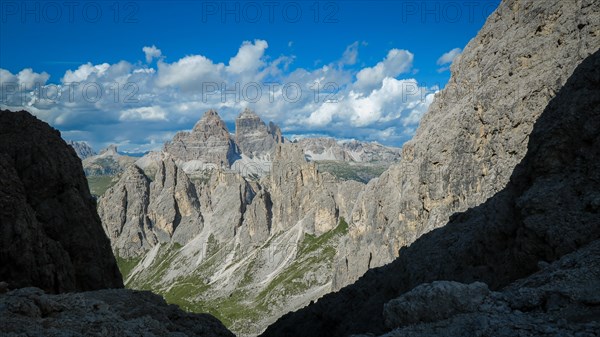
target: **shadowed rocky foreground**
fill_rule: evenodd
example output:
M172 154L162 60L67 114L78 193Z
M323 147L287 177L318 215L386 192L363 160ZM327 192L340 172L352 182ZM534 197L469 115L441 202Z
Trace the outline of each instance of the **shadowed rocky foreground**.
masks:
M596 52L581 63L564 86L550 102L536 123L530 137L526 156L515 169L507 186L480 206L453 215L448 225L424 235L411 245L400 250L399 257L389 265L371 270L356 282L338 292L324 296L316 303L283 317L267 329L263 336L344 336L367 333L387 336L597 336L600 326L600 268L598 255L600 244L600 99L600 52Z
M162 150L137 159L135 166L114 149L84 160L102 174L122 172L96 204L85 182L81 161L55 130L26 112L0 111L0 336L229 336L233 335L212 315L186 313L150 291L124 290L122 286L154 291L185 310L212 313L239 335L263 336L507 336L596 336L600 328L600 131L600 14L594 0L564 1L504 0L452 66L452 77L423 118L414 139L404 144L401 160L369 183L339 179L308 160L369 162L378 158L395 161L401 156L397 151L371 145L318 139L287 144L279 128L246 109L236 120L236 134L231 134L217 112L210 109L190 132L179 132Z
M234 336L219 321L210 315L185 313L174 305L168 305L160 296L147 292L122 289L123 282L110 246L110 242L104 233L84 176L82 165L74 150L60 138L60 133L27 112L0 111L0 336Z

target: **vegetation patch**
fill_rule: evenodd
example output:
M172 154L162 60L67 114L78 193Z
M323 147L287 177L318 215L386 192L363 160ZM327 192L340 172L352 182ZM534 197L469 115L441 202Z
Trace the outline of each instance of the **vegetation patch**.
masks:
M116 258L117 264L120 271L122 275L123 279L126 279L127 277L131 272L138 264L141 260L141 258L140 257L136 258L127 259L120 257L117 253Z
M379 177L383 172L389 168L391 164L387 163L359 163L335 161L316 161L319 172L327 172L331 174L335 177L342 180L353 180L365 183L369 182L371 179Z
M224 256L219 251L230 249L232 244L222 245L212 235L208 237L206 257L193 274L178 278L165 284L164 278L168 269L173 267L174 260L181 247L174 245L164 245L149 268L136 276L144 282L132 282L131 287L144 290L151 289L161 294L168 303L176 304L184 310L199 313L208 313L218 318L229 329L238 333L255 333L254 327L255 323L277 310L276 304L283 298L300 295L310 289L327 283L330 280L318 278L323 270L333 268L333 261L339 240L348 230L348 223L341 217L338 226L320 236L306 234L298 247L295 260L262 289L252 288L256 271L261 268L261 261L257 255L249 256L247 267L238 271L244 275L238 275L236 288L227 295L219 295L209 282L216 269L222 266ZM272 237L261 249L267 249L275 237Z
M88 176L87 178L88 184L91 194L98 197L103 195L109 188L115 185L117 181L116 182L115 176L109 175L103 175L101 176Z

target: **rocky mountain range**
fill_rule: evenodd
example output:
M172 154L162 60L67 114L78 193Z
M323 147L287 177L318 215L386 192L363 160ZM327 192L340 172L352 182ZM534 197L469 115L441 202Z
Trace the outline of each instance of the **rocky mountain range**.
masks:
M339 181L329 174L319 172L315 163L306 162L303 150L296 144L278 142L273 154L271 174L257 181L247 179L237 172L224 169L213 169L205 179L190 179L170 153L162 153L155 176L151 176L136 166L131 166L116 184L99 199L98 210L106 232L113 244L113 250L121 259L127 286L136 289L153 289L164 295L167 300L193 311L213 313L239 335L257 335L283 311L301 307L330 291L333 273L333 258L339 241L348 229L343 217L349 217L355 197L364 184L354 181Z
M163 298L151 293L123 289L123 281L108 239L104 233L84 176L82 164L73 147L62 140L59 132L26 112L0 111L0 336L32 336L36 337L59 336L233 336L220 322L210 315L192 314L181 311L178 307L166 304Z
M118 176L134 163L152 176L158 169L163 153L169 153L177 164L190 176L196 178L203 178L206 172L216 168L233 170L247 177L264 177L269 173L276 144L287 142L278 126L271 122L267 124L253 111L246 108L235 120L236 129L233 135L215 110L208 110L191 131L178 132L171 141L166 142L162 151L146 153L139 158L130 155L119 153L116 146L112 145L96 154L86 142L68 141L83 161L85 176L92 177L90 183L95 190L102 192L113 183L108 179ZM354 140L340 142L330 138L304 138L298 142L303 149L308 160L312 161L323 162L323 169L341 178L366 182L379 175L393 163L400 159L400 149L385 146L375 143L362 142Z
M138 289L152 289L189 310L212 312L238 335L256 335L283 313L294 310L357 281L366 271L401 259L388 267L367 273L358 283L282 319L267 330L266 336L345 336L355 333L383 334L391 328L384 323L383 304L421 284L437 280L483 281L494 291L536 271L506 257L508 246L515 244L513 229L521 227L498 214L516 214L515 200L530 200L532 193L546 193L520 181L537 179L537 175L514 171L526 158L535 142L529 138L537 125L548 134L555 132L540 119L561 90L574 74L576 69L598 49L599 14L586 0L575 5L557 1L540 3L505 0L454 62L449 85L438 94L422 121L413 140L405 144L401 152L351 142L345 143L324 139L287 142L273 124L267 126L251 111L243 111L236 121L236 136L232 135L215 111L208 111L191 132L180 133L159 152L141 158L99 201L99 213L116 255L123 259L121 264L127 286ZM319 161L372 162L380 159L396 161L402 159L366 185L356 181L340 179L326 170ZM477 207L485 212L452 232L454 215ZM574 247L547 255L548 263L574 251ZM500 194L503 205L498 210L484 205ZM426 234L442 226L449 238ZM423 255L414 266L402 256ZM516 254L526 259L539 260L541 254ZM455 252L456 262L444 260L448 250ZM461 285L441 284L445 288L462 290ZM584 216L582 223L593 224L595 218ZM399 265L410 272L397 271L393 265ZM397 279L415 274L415 280ZM424 265L439 272L426 273ZM444 239L458 241L456 248ZM440 266L425 263L429 257ZM464 278L457 272L469 269ZM579 144L568 151L579 151Z
M400 249L399 257L390 264L370 270L355 283L329 295L295 313L288 314L267 329L263 336L485 336L596 336L600 326L600 299L597 294L600 284L599 262L600 232L600 135L597 131L600 125L600 51L596 51L579 64L562 88L557 91L535 122L529 139L525 156L514 169L506 186L480 205L452 215L447 225L423 235L409 246Z
M374 142L368 143L354 140L340 141L333 138L302 138L297 141L303 149L308 159L312 161L347 161L361 163L397 163L401 158L401 149L397 148L387 147Z
M219 319L238 336L528 336L596 336L600 326L600 274L598 256L600 247L600 14L594 0L566 1L504 0L453 63L450 83L436 96L412 140L399 151L374 144L320 138L289 142L274 123L264 123L257 114L247 109L238 116L233 135L215 110L208 110L190 132L179 132L158 152L150 153L136 161L119 162L116 147L88 159L103 170L105 160L118 163L118 177L96 203L90 195L76 151L61 140L58 132L24 112L0 112L0 222L2 226L0 284L0 300L0 332L4 335L85 335L91 327L100 334L195 336L231 336ZM395 163L378 177L341 179L339 162L368 166L378 162ZM188 311L215 315L186 313L164 301Z
M87 142L82 141L78 141L66 140L67 144L71 146L73 148L80 159L83 160L89 157L94 156L97 154L93 149Z
M113 176L121 173L136 161L136 158L120 154L116 145L112 145L104 149L97 155L86 157L88 158L83 159L83 165L86 176Z
M215 169L233 170L245 177L260 178L268 175L272 166L274 154L277 144L290 142L282 134L280 128L272 122L266 124L257 113L247 108L235 119L235 134L230 133L225 123L214 109L207 111L190 132L184 131L177 133L172 140L165 143L163 150L159 152L151 152L138 160L135 164L151 175L155 174L163 154L167 152L185 173L194 178L203 178L206 172ZM334 167L330 164L324 169L335 175L341 170L360 171L367 171L363 177L354 180L368 180L380 174L393 163L400 159L400 149L382 146L381 144L356 141L339 142L328 138L305 138L296 142L303 150L308 161L327 161L337 163L351 162L364 164L369 167L349 166ZM354 177L347 174L340 174L341 178Z

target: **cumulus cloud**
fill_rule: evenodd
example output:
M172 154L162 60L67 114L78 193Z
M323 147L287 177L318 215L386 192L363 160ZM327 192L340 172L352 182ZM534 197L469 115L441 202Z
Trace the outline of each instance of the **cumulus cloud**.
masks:
M457 57L462 53L462 49L460 48L455 48L443 54L437 61L437 65L440 66L450 65L454 60ZM441 72L449 70L449 66L445 66L447 67L442 67L438 69L438 72Z
M350 125L357 128L378 124L384 124L394 120L401 122L403 126L412 125L419 122L413 116L421 116L427 109L432 97L427 88L421 88L415 79L399 80L387 76L382 82L381 88L373 90L370 94L364 95L355 91L351 91L336 104L323 104L308 117L307 123L314 126L324 126L328 124L336 117L348 120Z
M360 69L349 66L357 64L360 42L353 43L340 53L340 57L313 69L293 68L294 56L288 55L272 58L265 54L269 44L265 40L244 41L227 63L216 62L203 55L188 55L172 62L166 62L162 52L154 46L143 48L147 63L121 61L113 64L103 63L98 64L86 63L68 71L55 83L48 83L49 75L25 69L16 74L0 68L0 84L13 83L41 83L43 95L32 91L11 93L0 98L0 106L17 109L24 106L39 117L60 129L66 136L76 140L86 140L98 149L112 143L120 143L125 151L149 150L158 148L178 130L190 129L208 108L215 108L226 121L231 122L244 107L251 107L266 120L275 121L286 134L323 134L336 137L377 141L389 145L399 145L411 137L421 117L431 102L435 88L424 88L414 79L398 77L412 69L413 54L406 50L392 49L375 65ZM208 95L203 86L207 84L214 85ZM156 64L150 65L157 58Z
M408 71L411 69L414 56L413 54L406 50L392 49L388 53L384 60L378 63L373 67L367 67L358 72L355 87L362 92L367 92L377 88L382 84L384 78L389 77L395 78L399 75Z
M122 111L120 114L119 120L124 121L167 121L167 115L166 111L159 106L150 106L146 107L133 108Z
M229 66L227 67L227 71L234 74L240 74L246 72L256 72L261 67L265 65L262 59L265 51L268 47L268 43L263 40L255 40L253 44L246 40L239 49L237 55L233 57L229 60Z
M83 82L87 80L93 73L97 76L102 76L110 66L108 63L98 64L100 65L93 65L89 62L80 66L75 71L67 70L65 74L62 79L63 83Z
M159 58L163 55L162 54L161 50L159 49L154 45L150 46L152 47L146 46L142 48L142 49L145 54L145 58L147 63L151 63L154 58Z
M30 68L23 69L18 74L12 74L10 71L0 68L0 104L5 103L5 105L20 106L31 106L37 102L40 102L39 95L40 91L45 88L46 83L50 77L46 72L39 73L35 72ZM44 93L49 93L50 90L57 90L53 87L52 89L47 89Z
M356 41L355 42L348 46L347 47L342 55L341 64L346 65L352 65L356 64L358 56L358 51L359 43L360 42Z
M50 76L46 72L38 73L34 72L31 68L27 68L22 70L16 74L12 74L10 71L0 68L0 84L5 86L11 84L20 86L22 90L31 90L38 86L45 85L48 80Z
M207 82L214 81L220 77L220 73L223 71L224 67L223 63L215 64L209 59L201 55L187 56L171 64L160 61L158 63L158 74L157 83L159 87L176 86L185 90L194 89L200 86L202 82Z

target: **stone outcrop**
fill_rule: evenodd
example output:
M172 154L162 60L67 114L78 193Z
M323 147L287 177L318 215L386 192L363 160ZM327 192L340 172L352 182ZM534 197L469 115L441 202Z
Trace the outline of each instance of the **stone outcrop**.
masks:
M308 159L312 161L328 160L335 161L346 161L364 163L382 162L387 163L395 163L399 161L401 157L401 149L397 148L389 147L373 142L363 142L355 140L344 141L340 141L333 138L303 138L297 141L297 142L303 149Z
M155 245L159 243L176 242L180 244L185 244L200 232L203 226L203 219L200 213L199 199L194 186L185 173L168 156L159 161L159 167L153 180L149 179L141 169L134 165L130 166L115 185L108 190L98 203L98 209L105 231L111 240L113 249L116 255L126 258L136 257L151 249Z
M61 139L60 133L26 112L0 111L0 335L5 336L134 336L233 336L219 321L210 315L185 313L175 305L167 305L164 299L149 292L104 288L123 288L123 281L95 208L96 204L89 191L81 162L74 149ZM122 197L117 202L139 202L130 209L123 207L117 210L128 211L117 216L123 223L113 223L109 232L115 237L122 235L128 239L137 228L139 236L146 225L143 220L132 221L131 228L124 227L128 217L134 215L135 207L145 207L144 195L150 190L174 196L182 220L175 232L187 225L182 221L188 215L185 202L194 203L193 199L182 197L179 192L190 186L183 173L178 177L171 172L177 168L171 160L156 178L175 175L174 182L167 177L154 186L136 167L130 167L125 175L126 183L116 194Z
M600 52L596 51L577 66L573 73L540 114L528 139L526 155L513 171L506 187L478 206L452 216L448 224L422 236L409 246L401 249L398 258L388 265L370 270L354 284L321 298L318 302L284 317L267 329L263 336L344 336L363 333L384 334L397 325L404 327L388 336L461 335L461 331L498 331L500 335L535 335L542 329L562 335L561 331L582 333L585 337L598 326L597 295L586 295L599 284L600 277L596 270L598 242L600 238L600 135L597 131L600 127ZM476 305L484 294L483 306L489 297L480 285L465 288L453 286L448 296L461 297L460 293L468 292L474 301L456 302L450 306L434 294L437 284L418 286L440 280L453 281L469 284L476 281L483 282L493 291L503 290L511 309L503 309L501 301L486 309ZM403 325L414 323L409 316L393 317L395 301L388 305L387 317L383 315L384 304L395 298L416 300L403 306L423 313L425 302L430 300L433 324L408 327ZM546 271L548 264L564 256L562 260ZM564 321L546 320L553 317L563 317ZM519 326L521 322L530 327L530 332ZM527 315L521 313L527 308L533 311ZM492 318L484 311L492 310ZM542 274L531 275L543 269Z
M242 153L252 158L257 157L271 157L276 144L284 141L281 131L276 125L271 122L267 126L256 113L247 108L235 119L235 141Z
M10 288L33 286L41 288L49 292L81 291L105 288L118 288L123 286L121 277L115 259L110 250L110 242L102 230L102 226L95 209L95 203L90 194L80 161L73 148L67 145L58 132L26 112L0 111L0 122L0 280L7 282Z
M8 337L26 336L39 337L66 336L82 337L93 336L162 336L177 337L181 336L216 337L234 337L216 318L206 314L193 314L182 311L177 306L169 305L159 296L148 292L116 289L54 295L45 294L40 288L23 288L0 295L0 335Z
M111 242L115 255L126 258L139 255L148 250L159 241L152 232L148 211L151 180L136 166L132 164L123 174L117 183L106 192L98 201L98 211L104 229Z
M291 143L276 143L270 175L260 180L247 179L234 171L217 168L205 171L203 176L190 179L165 152L157 160L156 176L151 182L138 167L131 167L99 201L99 211L116 255L134 264L125 276L128 287L145 289L150 288L193 311L210 310L219 314L233 331L242 335L256 335L284 312L300 308L330 291L333 277L333 258L340 240L347 228L342 218L350 216L357 195L364 185L354 181L339 181L329 174L319 172L315 163L308 163L301 148ZM245 311L248 315L240 318L237 311ZM231 298L237 298L239 302L231 303Z
M86 176L112 176L117 175L123 172L136 161L136 159L126 155L122 155L118 153L117 145L111 145L108 147L100 151L99 155L89 156L83 160L83 165Z
M596 293L600 285L600 241L596 240L591 244L548 265L543 265L540 271L530 276L512 283L501 291L490 291L486 285L480 282L469 284L447 281L438 281L418 286L411 291L387 303L384 307L384 315L387 327L394 330L382 337L417 337L446 335L461 336L471 336L490 335L501 337L538 336L550 335L555 336L595 336L600 329L600 299Z
M71 146L75 151L80 159L82 160L92 156L96 156L96 152L91 148L87 142L67 140L67 144Z
M505 187L514 168L526 154L529 136L535 123L548 103L566 82L580 62L599 48L600 16L592 1L568 2L556 0L540 2L531 0L523 1L505 0L489 18L480 32L464 49L463 53L453 62L451 79L444 90L439 93L423 118L414 138L403 146L402 161L368 184L357 203L351 218L350 235L346 245L339 253L335 287L338 289L354 281L372 267L380 266L394 260L400 247L408 245L422 235L445 224L452 214L478 205Z
M295 143L279 145L276 149L271 173L269 177L269 189L273 202L273 226L275 231L284 231L300 222L305 231L319 235L328 231L337 226L340 217L348 216L358 193L364 185L355 181L339 181L329 174L320 174L315 163L307 162L302 148Z
M164 144L164 151L172 155L175 160L183 162L196 161L205 164L212 164L218 167L229 167L239 156L235 143L231 137L226 125L215 110L208 110L194 127L191 132L178 132L171 141Z

